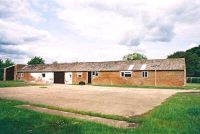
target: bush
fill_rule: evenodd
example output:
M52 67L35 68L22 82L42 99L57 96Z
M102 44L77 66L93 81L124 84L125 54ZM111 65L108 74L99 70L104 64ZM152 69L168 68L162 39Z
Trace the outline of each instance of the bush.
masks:
M80 80L79 85L85 85L85 82L81 81Z
M200 77L187 77L187 83L200 83Z

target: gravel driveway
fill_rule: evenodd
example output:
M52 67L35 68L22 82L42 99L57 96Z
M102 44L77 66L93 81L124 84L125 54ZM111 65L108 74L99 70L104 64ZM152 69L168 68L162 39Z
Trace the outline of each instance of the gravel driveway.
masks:
M109 87L89 86L87 85L83 86L69 85L71 86L61 85L51 85L47 88L31 87L24 87L4 88L0 88L0 98L5 98L31 102L29 103L43 104L61 107L64 108L76 109L76 110L96 112L106 114L112 114L124 116L131 116L140 115L152 109L156 106L160 105L165 99L178 92L182 92L184 90L162 89L154 89L132 88L127 88Z

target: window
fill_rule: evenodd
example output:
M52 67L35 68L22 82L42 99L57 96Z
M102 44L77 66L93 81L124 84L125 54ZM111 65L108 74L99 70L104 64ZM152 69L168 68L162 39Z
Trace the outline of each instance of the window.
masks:
M21 77L25 76L23 75L25 74L21 73Z
M82 72L77 72L77 77L80 78L82 77Z
M148 77L148 72L146 71L142 71L142 77L144 78Z
M45 77L45 73L44 74L43 72L42 77Z
M92 72L92 76L98 76L99 74L99 72L95 71L96 72Z
M121 71L120 74L121 77L132 77L132 72L130 71Z

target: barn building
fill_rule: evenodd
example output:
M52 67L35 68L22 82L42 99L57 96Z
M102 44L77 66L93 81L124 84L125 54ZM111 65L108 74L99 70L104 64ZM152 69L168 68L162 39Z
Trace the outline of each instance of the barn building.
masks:
M160 59L146 60L124 61L118 61L96 62L84 62L64 63L60 64L28 65L15 65L4 69L4 80L22 80L35 83L48 83L71 84L80 84L82 83L96 85L123 85L146 86L184 86L186 83L186 77L185 58L175 58L173 59Z

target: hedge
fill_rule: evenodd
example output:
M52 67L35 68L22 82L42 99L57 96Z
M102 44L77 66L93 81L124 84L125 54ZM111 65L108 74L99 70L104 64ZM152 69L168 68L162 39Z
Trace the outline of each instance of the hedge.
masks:
M200 77L187 77L187 83L200 83Z

